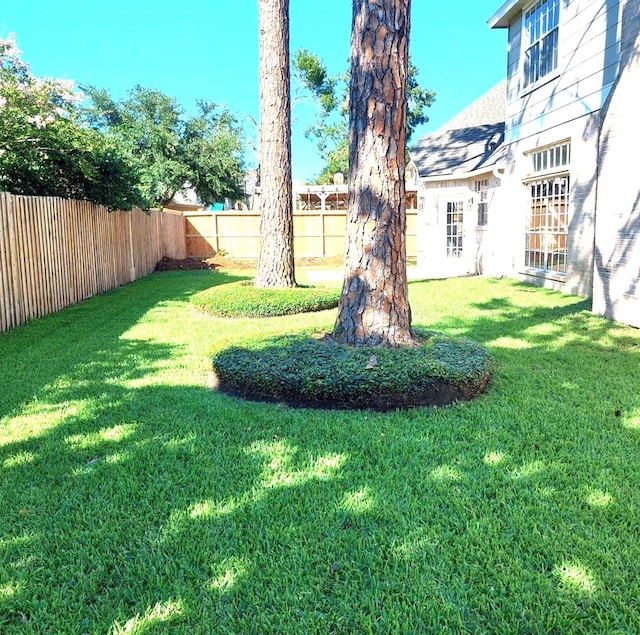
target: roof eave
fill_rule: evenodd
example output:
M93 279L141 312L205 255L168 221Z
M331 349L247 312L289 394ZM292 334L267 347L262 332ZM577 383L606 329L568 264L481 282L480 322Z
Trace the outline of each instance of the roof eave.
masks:
M526 0L507 0L488 21L488 24L491 29L502 28L508 28L514 17L522 11L523 6L526 2Z
M456 173L450 173L431 176L421 176L419 181L426 182L440 182L450 180L464 180L477 177L481 175L494 173L497 170L504 168L504 162L498 160L497 162L483 166L480 168L473 170Z

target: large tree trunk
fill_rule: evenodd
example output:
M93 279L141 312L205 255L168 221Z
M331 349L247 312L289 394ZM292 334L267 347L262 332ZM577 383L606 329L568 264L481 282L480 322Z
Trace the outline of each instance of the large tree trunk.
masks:
M353 0L351 57L349 203L345 259L345 277L333 337L338 342L356 346L377 345L397 346L416 343L412 329L406 270L406 218L405 163L408 57L410 19L410 0Z
M291 109L290 86L289 19L289 0L258 0L259 18L259 51L260 120L259 143L260 185L260 251L255 285L259 287L295 287L293 243L293 201L291 171Z

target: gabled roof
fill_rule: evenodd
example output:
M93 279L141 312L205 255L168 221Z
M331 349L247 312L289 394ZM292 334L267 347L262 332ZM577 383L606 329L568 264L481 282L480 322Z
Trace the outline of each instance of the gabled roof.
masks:
M474 172L485 168L489 171L502 157L504 152L503 143L504 139L506 92L506 78L490 90L438 130L421 138L411 152L411 156L417 167L420 177L424 178Z

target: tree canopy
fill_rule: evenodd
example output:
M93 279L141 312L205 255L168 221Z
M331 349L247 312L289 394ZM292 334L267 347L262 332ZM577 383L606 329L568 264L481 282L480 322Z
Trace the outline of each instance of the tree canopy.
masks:
M135 206L146 208L162 206L187 185L193 187L203 204L242 197L244 140L239 124L231 113L209 101L198 101L196 115L186 115L176 100L159 91L139 86L134 87L123 101L115 101L105 89L86 87L81 92L72 81L33 77L28 64L24 63L13 35L0 42L0 189L17 194L84 199L116 209L128 210Z
M346 175L349 169L349 144L348 140L349 94L350 70L334 75L330 75L323 61L314 53L305 49L298 49L293 56L293 70L300 90L312 96L318 106L317 121L306 129L306 136L315 141L320 154L325 161L325 165L317 180L320 184L331 183L334 174L339 171ZM435 93L421 86L418 81L419 69L409 60L407 83L407 143L417 127L429 120L425 110L435 102Z
M82 98L71 81L66 80L42 79L32 76L29 66L22 60L13 35L0 41L0 189L17 194L51 196L85 199L114 208L128 209L141 202L135 186L135 169L118 146L94 130L82 125L78 104Z
M175 99L159 91L137 85L120 101L114 100L107 90L93 87L83 87L89 101L84 110L84 119L92 129L97 130L123 150L140 175L138 187L147 207L164 205L187 185L193 187L202 203L209 204L228 198L240 198L243 194L243 138L239 124L230 112L209 101L198 101L196 115L187 115Z

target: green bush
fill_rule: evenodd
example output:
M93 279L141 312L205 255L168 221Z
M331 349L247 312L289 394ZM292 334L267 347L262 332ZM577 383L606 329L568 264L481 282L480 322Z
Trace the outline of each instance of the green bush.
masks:
M212 363L220 389L250 398L283 401L290 404L331 408L369 408L380 410L422 405L442 405L453 401L470 399L485 389L491 373L491 358L485 348L470 340L448 338L438 332L419 332L422 342L420 346L397 348L365 347L353 348L327 343L326 339L316 339L303 335L282 337L229 348L215 354Z
M280 316L306 312L318 311L337 307L339 298L339 290L323 287L298 286L293 288L266 289L254 287L251 281L242 281L213 287L192 296L191 301L195 307L207 313L220 317L245 317L258 318Z

